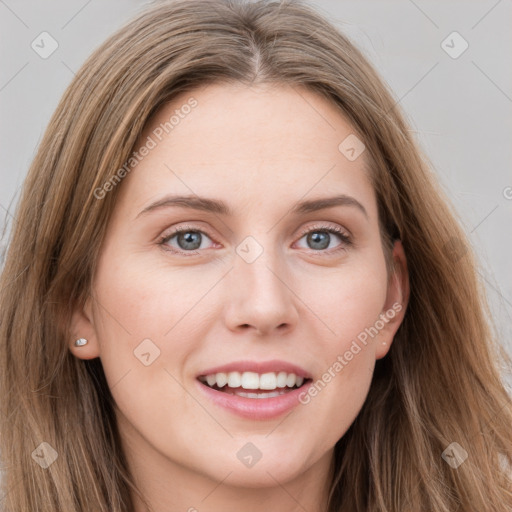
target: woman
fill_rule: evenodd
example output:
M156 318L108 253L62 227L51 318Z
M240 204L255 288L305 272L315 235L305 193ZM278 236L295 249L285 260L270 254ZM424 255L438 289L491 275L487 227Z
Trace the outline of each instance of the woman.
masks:
M5 469L3 506L8 512L224 510L393 511L506 511L512 506L512 416L509 398L500 377L498 359L507 357L492 334L483 291L476 278L475 262L467 241L389 91L359 51L328 22L303 3L181 0L153 5L106 41L85 63L68 88L51 121L27 176L1 281L0 332L2 415L0 451Z

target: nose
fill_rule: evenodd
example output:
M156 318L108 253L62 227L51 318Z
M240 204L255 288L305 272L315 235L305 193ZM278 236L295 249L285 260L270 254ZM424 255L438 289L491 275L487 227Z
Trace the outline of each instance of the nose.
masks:
M291 288L292 286L290 273L285 264L284 260L264 250L262 254L250 264L236 254L234 261L234 267L228 275L225 315L225 322L228 328L233 331L251 330L260 335L283 334L290 331L297 323L299 316L297 308L297 297Z

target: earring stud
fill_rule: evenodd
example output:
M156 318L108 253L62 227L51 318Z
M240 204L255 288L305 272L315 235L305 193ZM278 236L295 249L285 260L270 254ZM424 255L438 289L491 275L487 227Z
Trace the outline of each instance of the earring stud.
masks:
M80 338L75 341L75 346L79 347L82 346L86 345L88 342L88 340L84 338Z

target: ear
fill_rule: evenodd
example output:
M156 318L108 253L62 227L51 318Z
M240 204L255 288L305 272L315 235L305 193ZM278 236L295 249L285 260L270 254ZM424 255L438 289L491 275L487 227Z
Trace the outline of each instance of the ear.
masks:
M92 359L100 356L100 352L96 332L93 321L92 306L92 299L90 295L83 307L77 307L73 312L71 320L71 338L69 341L69 347L74 356L80 359ZM75 347L75 340L79 338L85 338L88 342L86 345Z
M375 355L376 359L381 359L386 355L390 348L396 333L403 320L409 299L410 288L409 287L409 278L405 253L402 244L400 240L395 240L392 254L393 266L393 271L388 280L388 286L385 304L381 313L380 317L384 325L376 339Z

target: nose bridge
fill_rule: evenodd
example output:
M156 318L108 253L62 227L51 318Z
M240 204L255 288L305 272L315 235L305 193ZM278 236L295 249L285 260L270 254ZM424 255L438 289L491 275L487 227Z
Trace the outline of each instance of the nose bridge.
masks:
M270 234L265 235L259 235L257 240L254 236L249 236L240 243L236 249L237 255L234 264L234 270L235 278L241 280L250 290L252 295L256 298L263 295L266 300L282 300L286 298L286 275L285 265L283 262L283 256L275 245Z
M289 288L289 273L286 269L286 264L283 253L273 246L272 237L269 233L257 237L248 236L237 246L234 261L234 267L230 277L230 303L228 320L233 328L242 325L250 325L261 331L267 331L285 324L291 325L296 321L297 315L295 307L294 295Z

